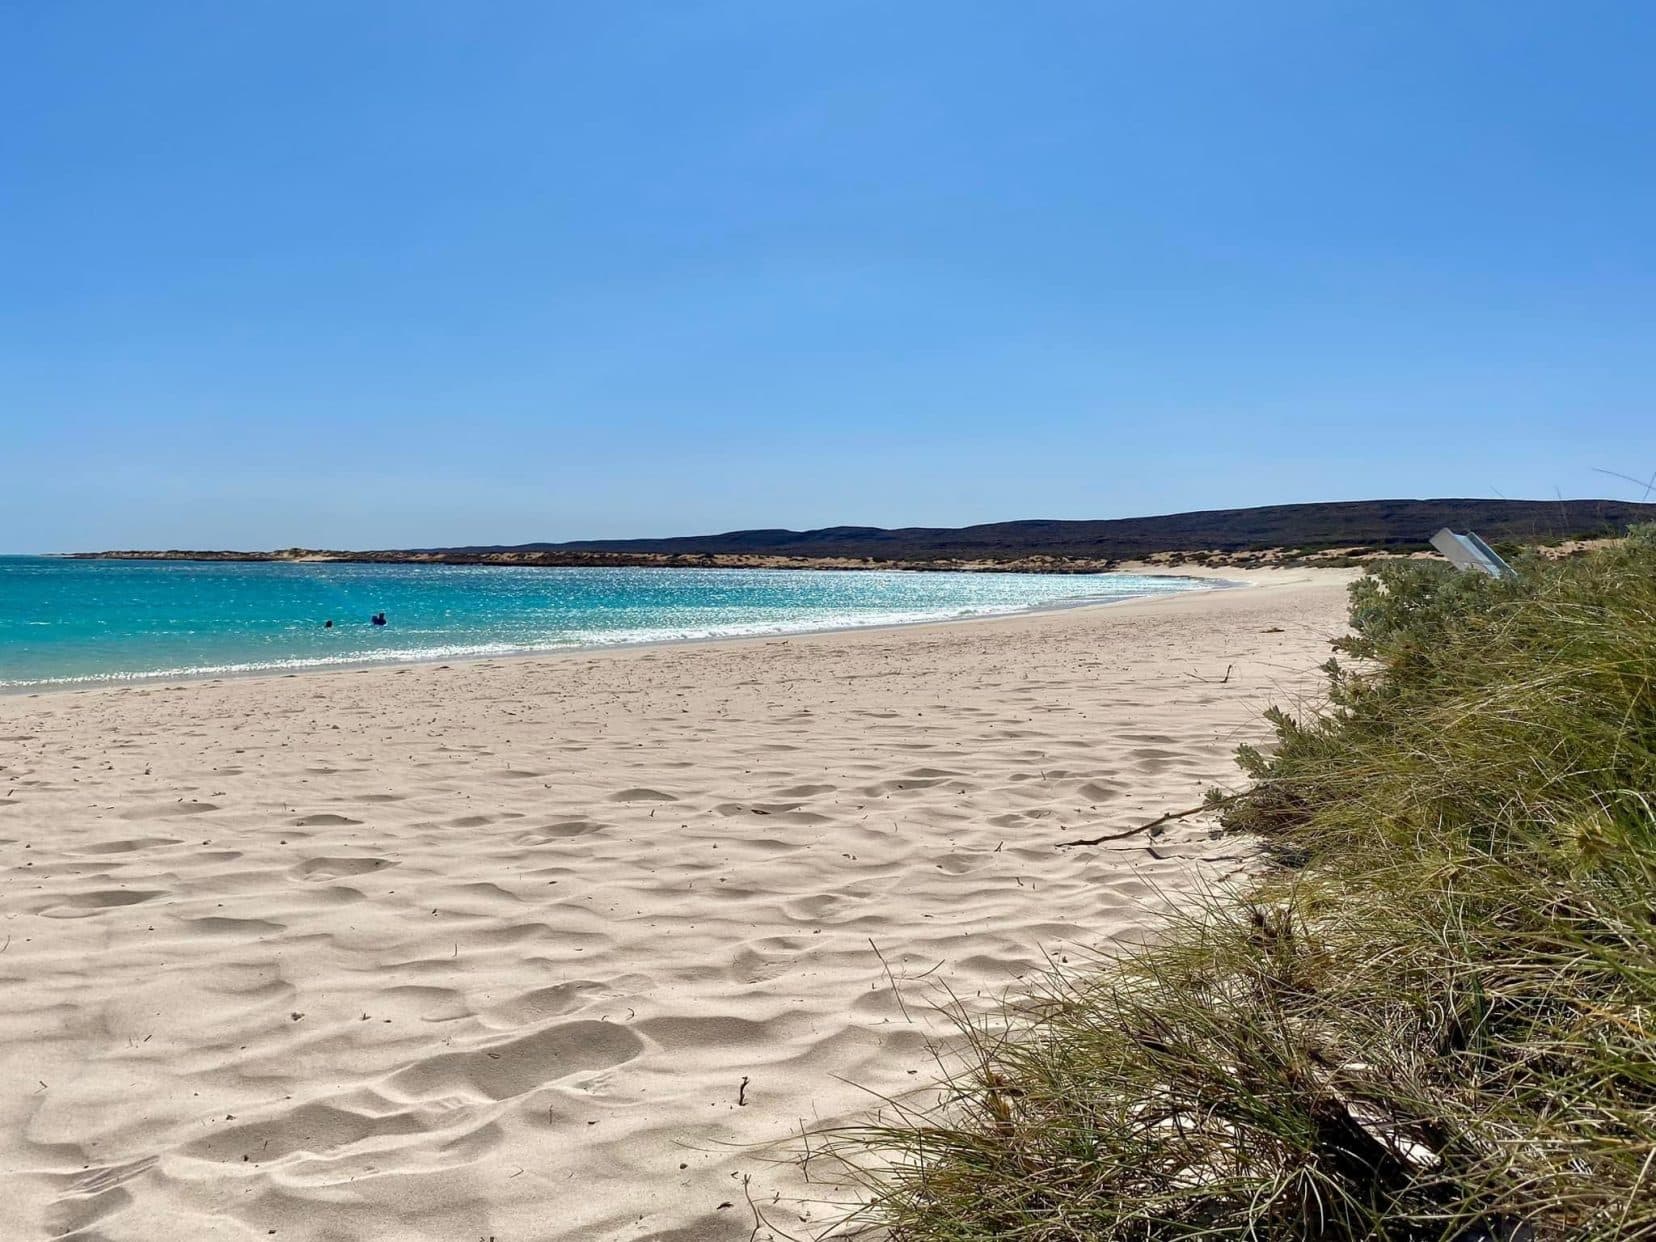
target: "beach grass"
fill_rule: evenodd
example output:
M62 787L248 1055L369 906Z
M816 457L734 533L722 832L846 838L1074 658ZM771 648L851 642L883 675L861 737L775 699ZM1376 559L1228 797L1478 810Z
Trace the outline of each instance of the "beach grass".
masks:
M1656 528L1638 528L1623 542L1561 562L1524 559L1517 578L1499 582L1427 562L1384 563L1352 587L1352 633L1330 664L1327 705L1309 718L1273 712L1278 744L1240 755L1251 789L1223 807L1228 828L1261 839L1273 865L1242 895L1213 895L1146 947L1083 975L1054 975L1041 995L992 1021L962 1019L972 1053L936 1108L835 1137L837 1153L866 1177L869 1202L854 1220L905 1242L965 1242L969 1239L1435 1239L1462 1242L1656 1237Z

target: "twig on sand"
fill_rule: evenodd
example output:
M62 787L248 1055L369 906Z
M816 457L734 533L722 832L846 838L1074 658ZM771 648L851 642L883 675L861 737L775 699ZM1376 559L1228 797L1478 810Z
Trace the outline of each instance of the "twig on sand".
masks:
M1237 801L1242 795L1237 794L1206 802L1193 807L1168 813L1146 823L1124 831L1105 834L1092 838L1078 839L1056 843L1055 848L1067 848L1094 845L1111 841L1125 839L1153 829L1169 822L1189 817L1204 812L1218 809Z
M754 1218L754 1226L749 1236L749 1242L755 1242L761 1230L766 1223L753 1199L750 1188L751 1175L744 1173L742 1177L742 1187L747 1204Z
M888 964L871 936L869 942L880 961L904 1019L911 1024L913 1020L907 1010L899 989Z

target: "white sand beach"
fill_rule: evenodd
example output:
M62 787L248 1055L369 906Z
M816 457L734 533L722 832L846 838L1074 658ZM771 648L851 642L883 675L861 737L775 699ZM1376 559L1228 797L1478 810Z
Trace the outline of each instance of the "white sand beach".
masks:
M926 1088L935 1070L926 1043L949 1028L929 1007L944 988L986 1006L1044 967L1152 930L1161 904L1247 865L1245 846L1193 818L1160 836L1059 851L1058 842L1126 828L1196 802L1212 783L1236 784L1235 746L1267 737L1260 709L1316 692L1329 639L1343 628L1347 570L1231 572L1251 587L957 624L479 662L0 698L0 1111L0 1237L122 1240L734 1239L815 1235L829 1214L796 1198L822 1194L760 1147Z

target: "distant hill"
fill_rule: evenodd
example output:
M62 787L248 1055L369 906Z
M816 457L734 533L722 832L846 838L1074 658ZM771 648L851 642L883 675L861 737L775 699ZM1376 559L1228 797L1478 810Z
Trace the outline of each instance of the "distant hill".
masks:
M592 566L1016 570L1032 572L1100 572L1123 562L1155 557L1159 563L1271 564L1328 550L1395 553L1424 549L1438 528L1473 529L1494 545L1541 544L1619 534L1635 522L1656 522L1656 505L1606 500L1533 501L1430 499L1339 502L1206 511L1139 518L1092 521L1026 520L955 528L834 527L802 532L778 529L673 538L362 551L291 548L274 551L117 551L74 554L82 558L238 561L329 561L387 563L490 564L551 567Z
M955 528L884 528L844 526L805 531L773 529L657 539L595 540L488 547L430 549L426 552L470 555L597 552L672 557L733 555L902 561L957 560L1019 560L1033 555L1085 560L1128 560L1165 552L1205 550L1231 552L1275 548L1302 550L1351 547L1397 550L1424 548L1431 535L1441 528L1473 529L1491 543L1533 543L1619 533L1630 523L1656 521L1656 505L1597 499L1560 501L1456 499L1401 499L1301 504L1192 512L1149 517L1092 521L1024 520Z

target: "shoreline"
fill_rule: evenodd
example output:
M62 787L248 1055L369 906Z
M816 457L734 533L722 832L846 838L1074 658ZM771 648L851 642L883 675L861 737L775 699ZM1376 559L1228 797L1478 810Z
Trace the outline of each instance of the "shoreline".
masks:
M510 569L616 569L674 571L744 570L782 572L802 571L1094 575L1118 572L1121 562L1118 558L1085 556L1073 557L1037 553L1009 558L975 557L881 558L862 556L796 556L783 553L638 553L604 552L461 553L301 551L294 553L203 552L118 552L21 554L16 555L87 562L132 562L218 564L441 566Z
M169 685L302 677L330 673L356 673L478 661L542 659L689 645L767 641L832 634L968 624L1071 609L1115 607L1146 600L1180 597L1148 594L1109 598L1088 597L949 617L767 631L730 635L709 635L599 643L580 643L548 648L517 648L496 652L433 655L422 657L307 664L288 668L218 669L111 675L106 679L78 679L73 682L40 682L0 683L0 699L162 687ZM1127 569L1107 571L1138 576L1189 579L1212 583L1191 594L1253 586L1257 583L1240 574L1293 572L1286 570L1247 571L1243 570L1205 571L1195 566L1191 572ZM1315 574L1338 571L1312 570Z

